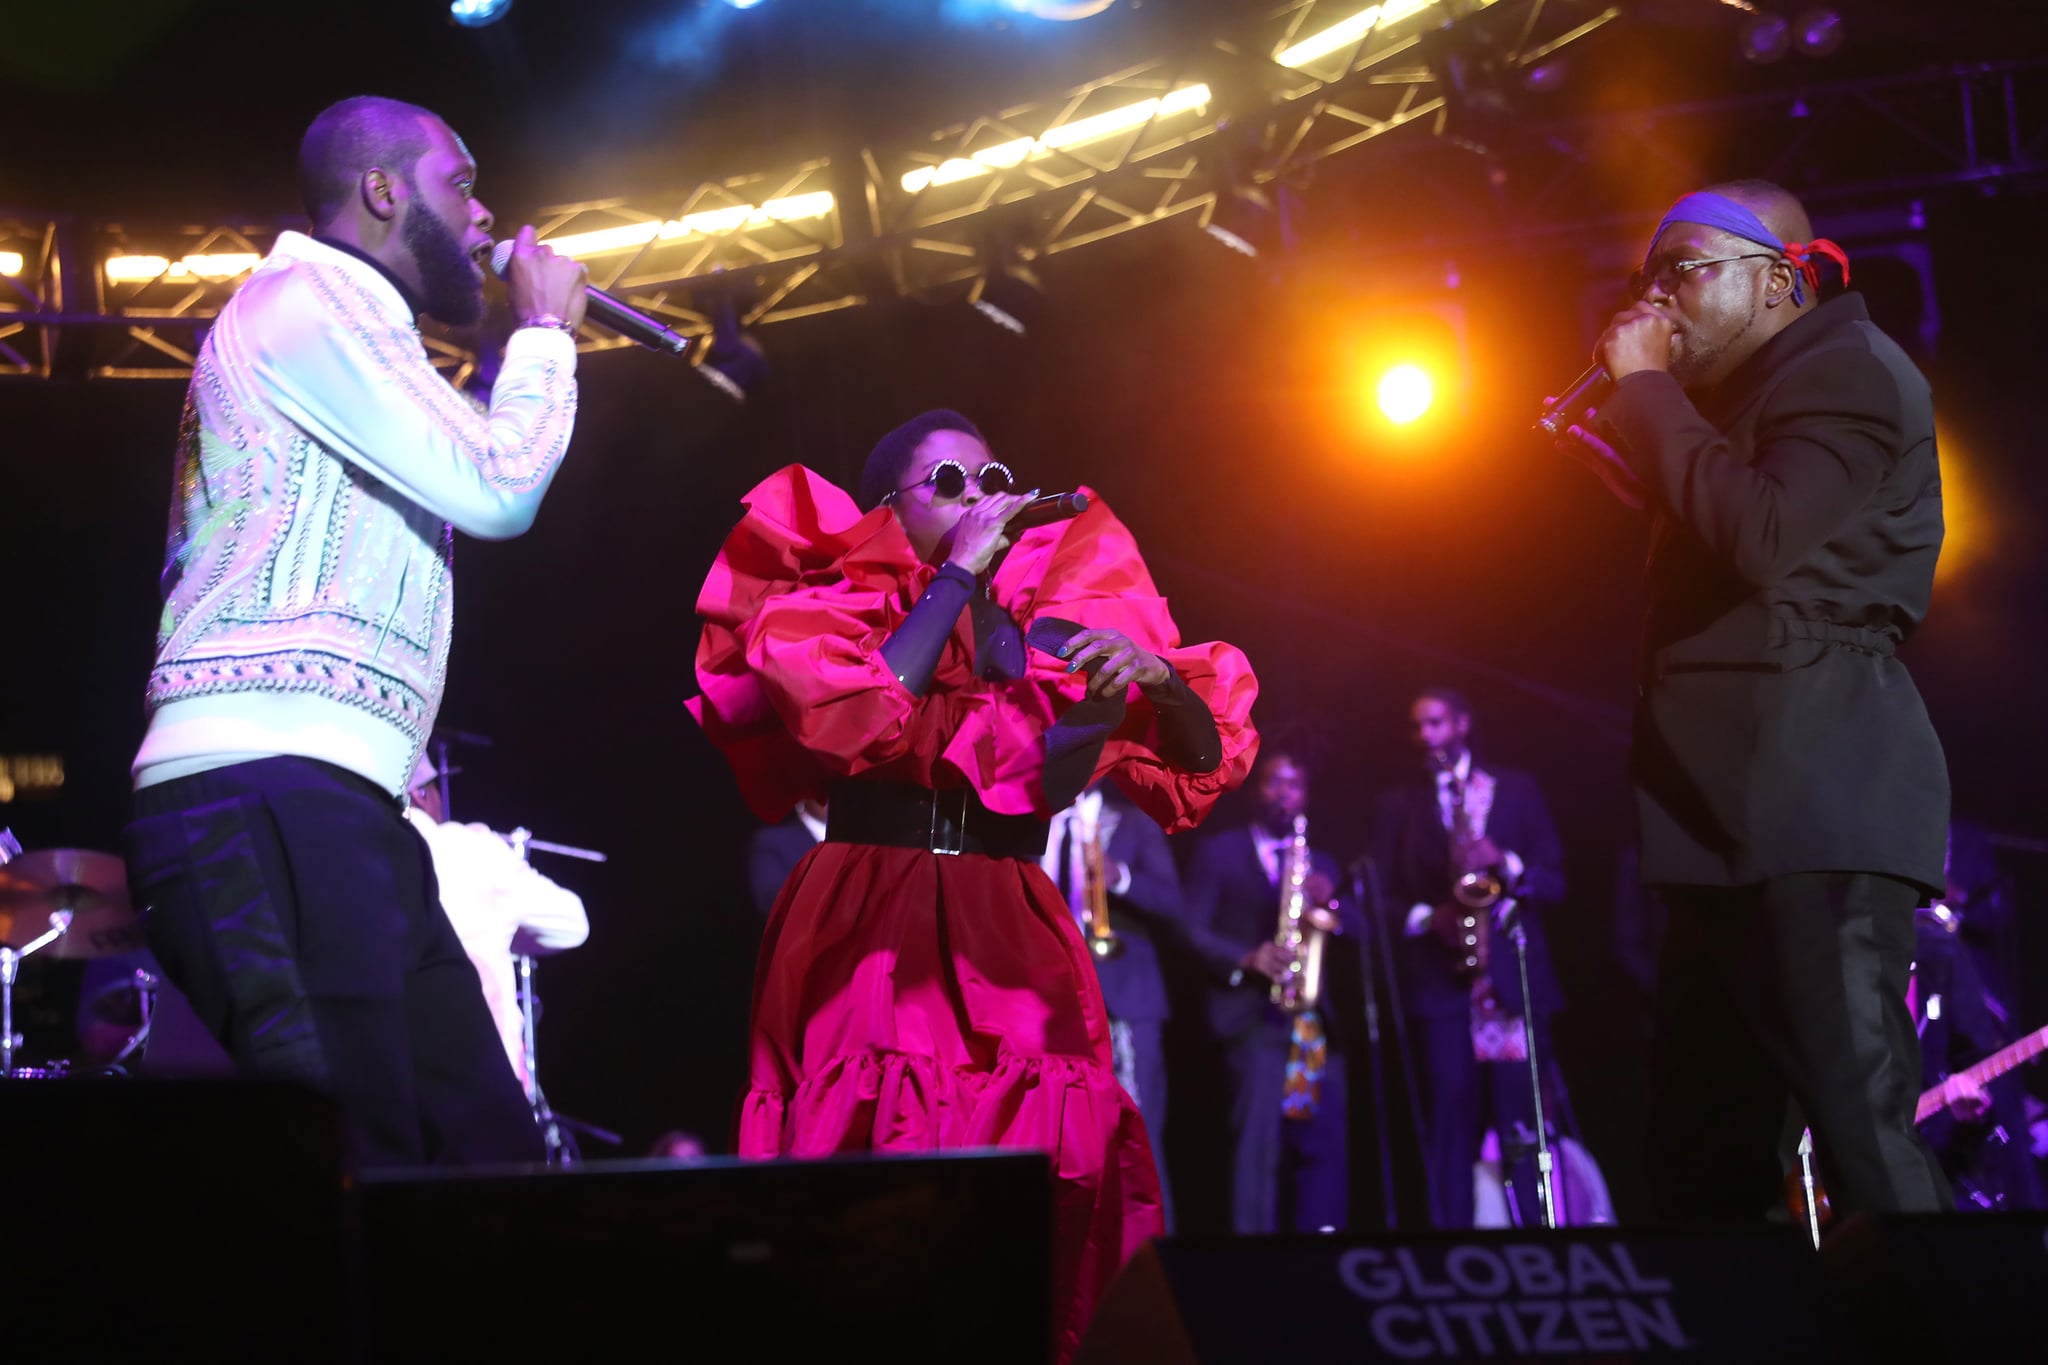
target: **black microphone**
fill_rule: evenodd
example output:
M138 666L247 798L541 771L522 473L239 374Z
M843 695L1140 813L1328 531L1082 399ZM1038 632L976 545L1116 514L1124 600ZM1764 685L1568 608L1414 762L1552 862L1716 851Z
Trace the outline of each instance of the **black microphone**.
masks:
M1535 424L1535 430L1551 437L1561 436L1578 418L1578 414L1604 396L1611 382L1603 366L1596 362L1544 411Z
M1090 500L1086 494L1078 492L1049 494L1036 498L1020 507L1005 523L1006 532L1015 533L1077 516L1088 508Z
M674 331L659 321L637 310L593 285L585 285L588 317L633 342L666 354L683 355L690 343L690 338ZM507 274L515 243L508 238L495 244L491 256L491 268L502 280Z

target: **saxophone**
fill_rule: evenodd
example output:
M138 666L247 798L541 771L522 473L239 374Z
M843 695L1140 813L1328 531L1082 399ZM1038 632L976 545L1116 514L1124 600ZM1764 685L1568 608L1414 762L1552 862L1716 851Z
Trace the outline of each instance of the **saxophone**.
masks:
M1455 775L1455 762L1445 750L1434 750L1430 756L1438 770L1450 774L1451 818L1450 840L1452 896L1463 912L1458 919L1454 951L1461 951L1460 973L1471 975L1483 972L1489 961L1493 909L1505 893L1506 886L1497 869L1465 869L1464 852L1476 840L1465 802L1465 784Z
M1089 820L1081 827L1080 840L1083 868L1083 918L1089 949L1097 959L1107 960L1118 955L1124 947L1110 923L1105 851L1101 837L1099 820ZM1078 822L1080 813L1077 807L1074 817Z
M1276 943L1288 956L1287 974L1272 985L1270 999L1288 1014L1300 1014L1318 1008L1325 932L1309 922L1305 884L1311 872L1306 816L1295 816L1291 841L1283 850L1280 881L1281 901Z

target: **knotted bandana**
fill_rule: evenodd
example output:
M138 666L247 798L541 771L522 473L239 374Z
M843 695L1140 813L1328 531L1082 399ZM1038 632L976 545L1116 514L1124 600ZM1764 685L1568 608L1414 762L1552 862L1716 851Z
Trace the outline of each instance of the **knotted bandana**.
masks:
M1810 286L1817 296L1820 284L1818 267L1813 257L1817 254L1834 260L1840 267L1844 284L1849 283L1850 269L1846 252L1834 241L1818 238L1803 243L1781 241L1750 208L1724 195L1703 191L1682 196L1667 212L1653 237L1652 247L1674 223L1694 223L1717 229L1780 252L1797 267L1793 293L1795 305L1804 306L1806 287ZM1646 255L1644 269L1647 274L1650 264Z

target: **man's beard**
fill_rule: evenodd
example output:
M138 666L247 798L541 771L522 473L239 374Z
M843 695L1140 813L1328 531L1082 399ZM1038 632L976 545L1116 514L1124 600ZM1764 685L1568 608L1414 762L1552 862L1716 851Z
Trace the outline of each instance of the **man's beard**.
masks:
M416 203L405 219L401 237L420 271L423 311L450 326L467 326L481 321L485 314L482 286L470 258L458 238L438 216Z
M1670 374L1684 387L1691 387L1702 381L1720 362L1725 355L1756 325L1758 313L1753 303L1750 313L1740 330L1716 344L1695 349L1689 345L1682 353L1674 357L1670 366ZM1697 332L1686 332L1687 342L1697 339Z

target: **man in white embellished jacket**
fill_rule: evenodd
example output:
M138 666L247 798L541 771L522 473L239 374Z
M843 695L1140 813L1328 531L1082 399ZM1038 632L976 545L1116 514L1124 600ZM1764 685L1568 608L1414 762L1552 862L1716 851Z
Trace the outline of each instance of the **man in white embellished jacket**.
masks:
M125 835L129 878L156 956L247 1075L303 1081L337 1098L354 1158L363 1166L540 1159L541 1143L482 1000L476 973L439 905L428 850L403 816L403 792L441 703L451 628L453 531L496 540L527 531L568 446L576 403L574 333L584 310L584 270L519 232L507 278L517 322L487 412L480 412L432 367L415 323L421 313L458 326L479 321L491 215L475 197L476 166L461 139L426 109L364 96L320 113L303 140L298 173L313 235L286 232L222 312L198 355L180 432L156 661L147 683L148 728L134 764L137 818Z

